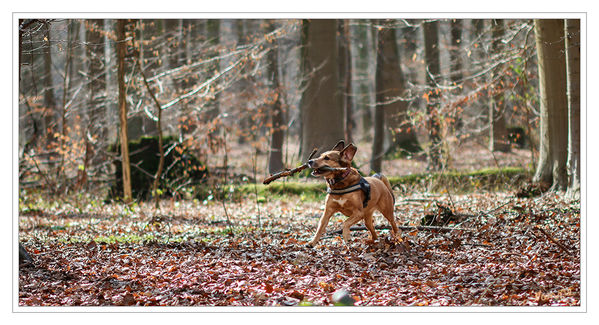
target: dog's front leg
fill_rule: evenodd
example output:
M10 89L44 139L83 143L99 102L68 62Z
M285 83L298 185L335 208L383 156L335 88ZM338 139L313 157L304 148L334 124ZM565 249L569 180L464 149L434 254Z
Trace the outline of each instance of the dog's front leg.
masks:
M353 214L343 223L343 226L342 235L345 243L348 244L350 239L350 227L355 224L359 222L363 217L363 210L361 209L359 210L355 210Z
M319 224L315 235L313 239L306 245L313 248L317 243L324 232L331 216L332 216L335 211L332 209L328 207L328 204L324 212L319 221Z

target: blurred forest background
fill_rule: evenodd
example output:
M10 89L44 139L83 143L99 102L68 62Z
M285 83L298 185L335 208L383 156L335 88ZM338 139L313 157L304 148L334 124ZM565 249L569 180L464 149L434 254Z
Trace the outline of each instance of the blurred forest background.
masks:
M580 196L580 20L576 19L329 19L128 19L20 19L19 24L19 185L21 191L38 190L57 196L82 192L128 201L152 197L205 198L216 184L260 183L263 177L304 161L313 148L328 149L342 138L358 145L357 165L363 173L380 172L393 176L494 168L505 173L511 168L532 176L530 187L537 191L560 190L575 198Z

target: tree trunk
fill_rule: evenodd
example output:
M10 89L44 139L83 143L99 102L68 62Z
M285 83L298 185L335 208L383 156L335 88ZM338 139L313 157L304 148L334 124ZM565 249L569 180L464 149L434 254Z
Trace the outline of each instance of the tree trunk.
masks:
M385 116L384 109L382 105L375 106L374 119L374 133L371 163L371 170L377 173L382 172L382 164L384 152L384 122Z
M271 49L268 54L268 73L271 83L271 91L274 98L271 113L272 124L271 129L271 145L269 157L269 171L271 174L283 170L283 158L282 154L284 135L284 120L280 96L282 95L278 68L278 47L275 39L273 39L271 45ZM267 31L269 33L275 31L274 20L268 20L267 23L268 24Z
M470 48L472 60L466 62L479 62L470 68L474 73L484 69L484 64L480 63L488 60L484 45L485 41L485 28L486 20L482 19L473 19L471 22L472 32L470 36ZM475 128L482 128L489 125L489 103L488 96L482 95L477 97L477 102L472 103L473 109L471 111L480 112L479 118L475 119ZM488 79L488 74L484 74L479 77L479 84L487 85Z
M449 51L450 57L450 78L453 86L457 88L453 91L454 95L460 95L462 88L457 86L462 82L463 77L462 64L462 57L460 52L462 39L463 19L452 19L450 23L451 35L451 46ZM462 107L456 107L453 113L454 117L454 121L453 124L456 131L459 131L462 127L462 122L461 113L463 109Z
M505 101L502 77L499 77L493 86L494 93L492 102L489 108L489 127L490 131L489 142L489 150L496 151L506 152L510 151L510 146L508 140L508 134L505 119ZM503 46L502 39L505 33L504 20L500 19L493 20L493 30L492 35L493 39L492 46L492 53L497 55L503 51ZM502 68L498 68L495 73L503 74Z
M220 41L220 19L209 19L206 23L206 29L208 40L208 44L210 44L213 48L212 52L215 58L219 55L218 48ZM208 106L207 113L207 117L210 121L215 118L220 114L219 99L219 90L217 86L212 89L213 94L213 98ZM209 70L209 74L205 77L209 78L218 73L220 69L220 60L215 60L215 62L211 64ZM220 128L214 128L215 132Z
M131 177L128 142L127 129L127 110L126 99L125 76L125 59L127 47L125 33L125 27L126 21L123 19L118 19L116 23L117 51L117 68L118 90L118 98L120 125L120 137L121 157L123 180L123 191L124 195L123 200L127 203L132 202Z
M372 81L369 69L369 62L372 61L370 53L373 47L371 45L371 31L372 27L363 20L356 20L354 24L350 27L352 32L350 36L351 41L350 44L354 50L355 56L353 57L355 82L357 90L357 94L355 94L357 119L360 123L362 129L360 141L371 141L372 137L371 132L373 125L372 103L371 96L372 93L371 88Z
M104 27L104 23L103 19L92 19L86 21L86 55L88 63L88 78L90 78L89 86L89 115L86 128L89 134L96 137L96 139L101 140L105 138L104 128L105 122L100 119L106 114L104 105L105 89L104 79L102 76L104 63L103 61L106 56L104 49L104 37L102 34ZM86 144L83 164L84 168L80 172L79 185L85 188L88 186L88 175L90 162L94 157L94 147L85 134L85 144Z
M565 22L565 42L567 65L567 87L568 109L569 133L567 166L568 170L568 186L567 193L568 197L575 199L580 199L580 19L567 19Z
M302 160L306 159L314 147L321 149L328 149L344 137L344 110L341 104L338 88L337 39L337 21L330 19L303 20L304 42L302 52L302 68L304 88L301 100L302 130L301 154Z
M47 46L44 50L44 75L43 79L44 87L44 123L45 127L43 131L46 135L46 144L48 145L54 142L55 138L54 135L55 131L54 129L55 125L54 116L56 108L56 100L54 94L54 85L52 75L52 53L50 29L50 23L44 21L45 33L45 37Z
M429 91L425 94L427 98L426 112L427 116L427 129L429 134L430 144L428 155L428 169L435 170L439 170L443 168L441 152L441 127L439 117L439 106L440 104L439 91L436 80L440 73L439 45L438 38L438 21L428 21L423 24L425 49L425 71L427 83Z
M411 154L420 150L414 127L411 123L408 116L408 102L401 98L406 96L405 84L403 71L401 70L400 59L397 43L396 33L393 27L393 21L381 21L380 24L384 26L378 29L377 44L377 61L375 77L375 82L376 106L382 108L384 113L384 118L387 124L386 131L390 134L391 142L390 149L385 152L394 152L399 150L403 153Z
M345 140L348 144L352 142L352 133L354 129L354 123L352 111L352 66L351 47L349 35L349 20L345 19L343 20L339 20L339 33L340 37L339 46L339 72L341 99L342 105L345 111Z
M567 86L564 38L564 21L557 19L535 19L535 35L537 47L541 114L540 137L540 158L533 181L552 184L554 190L565 190L567 186L567 174L566 165L568 142L568 104L566 92Z

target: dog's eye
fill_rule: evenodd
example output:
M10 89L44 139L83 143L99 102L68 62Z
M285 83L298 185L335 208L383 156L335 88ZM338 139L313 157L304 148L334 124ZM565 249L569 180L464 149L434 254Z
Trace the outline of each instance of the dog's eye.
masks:
M324 159L325 160L329 160L329 157L325 156Z

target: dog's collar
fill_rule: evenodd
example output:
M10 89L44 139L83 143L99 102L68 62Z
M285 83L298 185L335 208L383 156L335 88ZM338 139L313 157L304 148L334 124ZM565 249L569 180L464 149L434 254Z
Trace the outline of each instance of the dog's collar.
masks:
M351 170L351 168L347 168L345 172L339 177L336 177L331 179L327 179L328 184L331 186L340 182L344 179L350 174Z

